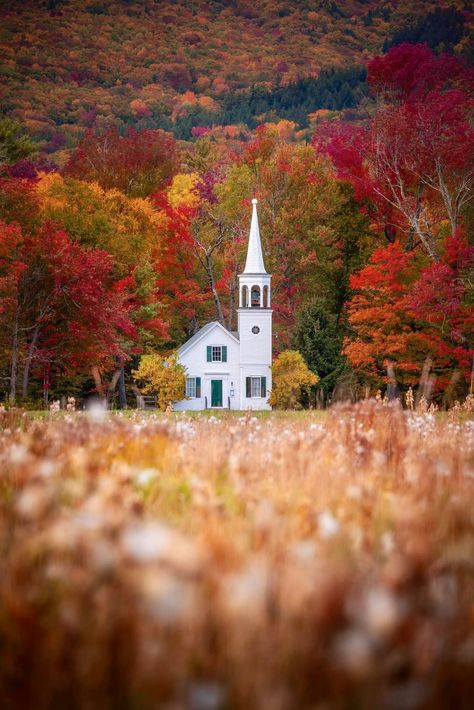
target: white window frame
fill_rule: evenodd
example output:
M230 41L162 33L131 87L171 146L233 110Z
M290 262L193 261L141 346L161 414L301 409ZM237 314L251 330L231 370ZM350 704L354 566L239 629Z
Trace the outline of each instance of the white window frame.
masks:
M212 345L212 362L222 362L222 345Z
M196 377L187 377L186 380L186 396L190 398L196 398Z
M250 398L261 398L261 394L262 378L261 376L250 376ZM258 394L254 394L254 386L258 381Z

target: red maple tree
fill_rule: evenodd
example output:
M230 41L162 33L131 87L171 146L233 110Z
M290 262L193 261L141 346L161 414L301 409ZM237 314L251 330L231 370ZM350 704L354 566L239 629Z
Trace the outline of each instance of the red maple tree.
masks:
M130 317L130 296L125 283L114 281L112 257L104 251L84 248L51 223L46 223L32 233L23 232L18 225L0 223L0 312L4 351L10 361L10 398L15 399L22 369L21 390L24 397L27 393L31 371L48 371L50 377L55 373L67 371L83 372L99 366L114 357L127 355L121 344L124 337L135 338L138 333Z
M340 177L353 183L356 195L390 243L398 237L408 250L421 246L433 261L439 261L443 240L447 235L454 236L462 221L465 208L473 198L474 178L474 129L471 118L474 107L474 91L473 72L446 54L438 58L429 49L421 45L403 45L389 51L386 56L373 60L369 65L369 80L377 99L376 110L367 125L325 124L314 137L314 144L331 155Z
M474 281L474 248L462 237L457 235L448 239L438 262L430 263L414 251L405 252L398 241L374 252L367 266L351 278L351 286L355 292L347 307L349 324L353 333L345 339L344 352L354 368L368 380L378 384L384 382L388 363L394 363L399 384L415 384L420 377L426 358L432 360L439 387L445 387L451 380L454 372L459 372L465 381L469 380L474 354L474 293L472 285Z
M144 129L138 131L129 127L123 136L114 126L100 134L96 134L92 129L88 130L69 160L65 168L66 174L79 179L98 182L103 188L116 188L131 196L145 196L162 187L177 170L179 155L177 144L171 135L161 130Z

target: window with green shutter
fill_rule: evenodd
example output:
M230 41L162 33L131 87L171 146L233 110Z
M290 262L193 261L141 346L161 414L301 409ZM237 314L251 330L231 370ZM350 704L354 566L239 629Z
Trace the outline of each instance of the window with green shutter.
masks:
M266 398L266 377L254 376L246 377L246 398Z
M227 346L216 345L207 346L207 362L227 362Z
M189 398L201 398L201 377L190 377L186 379L186 396Z

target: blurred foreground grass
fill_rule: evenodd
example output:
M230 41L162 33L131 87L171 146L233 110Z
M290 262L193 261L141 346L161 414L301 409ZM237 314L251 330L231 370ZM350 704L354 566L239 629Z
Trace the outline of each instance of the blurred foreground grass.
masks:
M405 413L397 406L368 401L352 406L341 406L324 414L192 416L73 414L41 418L13 411L0 414L0 708L164 708L170 710L333 708L471 708L474 684L474 421L460 416Z

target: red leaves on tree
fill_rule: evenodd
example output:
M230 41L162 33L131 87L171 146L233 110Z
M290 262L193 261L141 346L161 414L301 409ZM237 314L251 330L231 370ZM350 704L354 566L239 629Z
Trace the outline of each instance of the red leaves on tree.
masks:
M132 196L145 196L162 187L176 173L179 157L176 141L171 135L161 130L144 129L140 131L130 128L122 136L115 127L111 127L98 136L92 130L88 130L66 166L65 173L79 179L96 181L105 189L116 188Z
M66 233L48 222L32 234L24 233L18 225L10 225L0 222L0 316L3 332L11 333L13 319L19 334L18 347L23 361L29 353L31 367L53 370L85 370L114 356L124 356L120 341L124 335L136 338L136 330L130 319L129 294L124 284L114 283L112 258L105 251L84 249Z
M3 221L8 222L18 222L22 227L31 228L37 220L38 212L38 199L35 190L36 180L23 178L4 177L0 179L0 211Z
M403 252L398 242L374 252L369 264L351 279L351 286L356 292L348 306L349 322L356 335L346 339L344 351L354 368L373 381L382 381L387 361L394 362L398 380L410 385L418 381L426 357L432 358L439 386L446 386L450 380L454 370L460 371L467 381L474 356L474 317L472 284L474 275L474 250L460 235L448 240L440 261L420 268L416 254Z
M333 124L322 126L314 138L314 145L330 154L341 178L350 181L354 188L355 196L369 212L378 229L392 242L396 235L410 249L420 246L434 261L438 261L445 230L442 223L448 222L451 236L455 234L462 221L464 209L471 198L474 185L474 128L472 123L474 86L472 71L465 68L459 60L443 55L438 59L426 46L402 45L391 50L386 56L372 61L369 67L369 78L379 98L376 110L367 125Z
M156 208L165 214L167 223L166 238L161 240L161 247L155 258L155 268L157 276L157 290L160 300L164 305L172 308L172 312L179 318L194 319L199 304L207 300L208 294L203 291L202 284L197 280L195 258L193 254L193 240L190 230L194 209L183 205L174 208L169 202L165 193L157 193L153 197Z
M371 177L364 157L368 154L370 143L370 131L364 126L354 124L337 122L326 122L321 124L317 133L313 136L312 143L316 150L327 154L331 158L340 178L351 182L354 188L354 195L357 200L363 203L373 198L375 182Z
M54 358L67 356L66 367L70 364L77 369L84 368L113 356L124 356L120 342L122 336L136 337L137 332L130 319L129 295L123 283L114 283L112 275L113 262L110 255L100 250L85 250L77 243L72 241L66 233L47 224L33 238L33 255L35 246L39 249L44 248L45 241L50 244L51 254L46 267L52 281L50 316L46 323L45 349L55 345L51 352Z
M256 128L256 137L245 146L245 150L241 161L253 166L257 160L264 162L270 158L275 148L277 141L276 133L269 131L267 125L261 125Z
M458 58L448 54L441 54L438 58L427 45L404 43L393 48L384 56L376 57L369 62L368 69L368 81L375 94L388 93L401 100L422 101L431 91L443 89L472 82L472 71L468 70Z
M22 248L23 238L21 227L16 224L7 224L0 221L0 318L8 317L15 308L18 292L18 285L22 274L27 267L23 260Z
M405 375L417 370L417 361L412 362L413 349L417 347L416 337L411 328L411 316L407 307L407 289L413 278L412 255L403 252L398 242L374 252L368 265L357 274L351 277L350 284L356 293L348 305L348 320L357 336L346 339L344 352L355 369L363 373L370 379L376 380L382 378L387 360L397 361L398 370Z
M430 340L434 358L438 364L446 368L456 366L468 378L474 355L474 249L460 234L448 240L441 262L431 265L423 270L410 295L410 305L416 317L423 321L423 327Z

